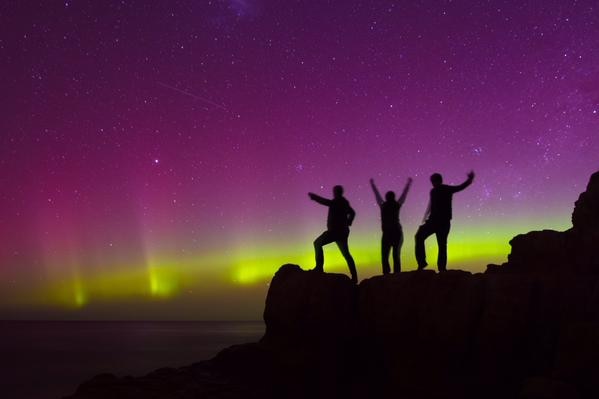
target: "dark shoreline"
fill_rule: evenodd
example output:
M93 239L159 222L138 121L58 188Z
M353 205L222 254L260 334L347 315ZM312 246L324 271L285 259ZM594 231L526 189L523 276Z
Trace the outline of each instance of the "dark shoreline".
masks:
M82 384L70 399L148 399L237 398L258 397L262 399L319 397L352 399L393 397L427 399L474 398L569 399L599 397L599 256L599 172L595 172L577 201L572 216L572 228L563 232L544 230L519 235L510 241L512 251L503 265L488 265L486 272L474 274L458 270L437 273L431 270L415 271L372 277L356 285L345 275L302 270L298 265L284 264L274 276L269 287L264 314L266 332L259 342L225 348L212 359L180 368L162 368L140 378L118 378L111 374L100 375Z
M6 398L51 399L74 393L81 381L87 380L100 373L113 372L120 376L130 375L141 376L161 366L180 367L198 360L212 358L225 346L258 340L263 335L264 323L243 321L239 323L231 321L222 322L118 321L114 322L104 321L0 321L0 351L7 359L2 368L3 381L2 394Z

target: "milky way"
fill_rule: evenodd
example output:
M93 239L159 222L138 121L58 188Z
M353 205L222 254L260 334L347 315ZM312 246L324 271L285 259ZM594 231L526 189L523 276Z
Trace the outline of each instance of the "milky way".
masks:
M308 200L307 191L330 197L332 185L342 184L357 216L349 239L361 279L380 273L380 220L368 179L374 177L380 189L400 191L409 176L415 182L400 215L406 237L402 255L405 270L415 269L412 237L426 209L430 173L441 172L448 183L461 183L471 168L477 173L473 186L455 196L453 228L449 240L449 267L482 272L487 264L505 262L511 236L536 228L568 229L572 206L591 173L599 168L599 9L595 1L421 1L133 1L5 2L0 8L2 127L0 139L0 317L259 319L270 276L284 262L313 267L312 241L325 227L326 209ZM334 247L325 252L327 271L348 272Z

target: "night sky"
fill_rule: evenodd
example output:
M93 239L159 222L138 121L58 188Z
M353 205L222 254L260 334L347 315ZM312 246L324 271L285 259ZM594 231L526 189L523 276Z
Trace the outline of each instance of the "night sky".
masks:
M368 179L374 177L381 191L401 191L408 176L415 182L400 215L406 239L402 253L404 270L414 270L413 236L426 209L431 173L441 171L447 183L460 184L472 168L477 175L473 185L454 197L454 218L449 239L449 267L482 272L488 263L503 263L509 250L508 240L518 233L540 228L567 229L574 202L599 164L599 6L596 1L283 1L251 0L221 1L4 1L0 7L0 103L0 318L209 319L260 319L269 278L281 264L289 262L313 268L312 240L325 229L326 208L308 200L307 191L330 197L333 184L342 184L357 214L349 241L361 279L380 273L380 220ZM325 249L325 270L348 273L335 245ZM430 239L429 263L435 264L434 238Z

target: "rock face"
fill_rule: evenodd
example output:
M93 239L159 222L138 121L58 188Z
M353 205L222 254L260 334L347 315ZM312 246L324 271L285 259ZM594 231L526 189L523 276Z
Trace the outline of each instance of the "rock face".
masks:
M285 344L293 340L293 347L304 344L312 346L330 345L331 340L335 341L341 339L354 329L354 304L356 297L356 293L354 285L346 275L322 273L312 271L304 272L299 266L288 264L282 266L274 276L267 296L264 317L267 328L263 341L271 345Z
M572 217L573 228L580 232L597 232L599 228L599 171L592 175L588 184L586 191L580 194L579 198L576 202Z
M444 394L450 392L456 397L465 397L472 378L473 345L477 326L483 310L483 281L480 275L472 276L469 272L451 271L438 275L432 271L414 272L375 277L362 282L359 289L358 315L363 373L379 391L377 396L383 397L390 392L399 392L410 397L449 397Z
M502 266L501 271L521 273L555 273L559 274L582 273L599 274L599 258L597 254L599 247L599 172L595 172L591 177L585 192L581 193L576 203L572 216L572 228L564 232L559 232L551 230L535 231L516 236L511 241L512 251L508 258L508 262Z
M500 266L490 265L486 273L416 271L370 278L355 286L347 276L301 270L297 265L283 265L274 276L267 296L264 314L266 333L259 343L234 346L219 353L214 359L179 369L165 369L137 378L103 375L83 384L72 398L249 398L304 398L308 397L337 398L508 398L545 399L599 397L599 256L593 256L599 249L599 171L592 176L586 192L581 194L572 217L573 227L566 232L540 231L517 236L511 241L512 250L507 263Z
M351 366L356 359L352 350L356 337L356 322L355 313L357 294L356 287L346 275L301 270L299 266L287 264L282 266L273 278L267 295L264 316L266 331L261 343L271 355L275 365L275 369L284 372L276 376L276 381L285 381L285 387L293 387L292 391L283 387L279 391L286 397L304 398L325 393L333 393L346 386L352 375Z

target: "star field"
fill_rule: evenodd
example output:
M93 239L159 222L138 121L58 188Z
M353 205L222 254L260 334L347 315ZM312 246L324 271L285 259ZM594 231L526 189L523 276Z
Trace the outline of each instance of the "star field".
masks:
M313 266L312 241L325 227L326 210L308 200L307 191L330 197L332 185L342 184L357 215L350 239L360 279L380 273L378 209L367 180L374 177L380 189L400 191L409 176L415 182L400 215L406 239L401 257L407 270L415 268L412 238L427 206L430 173L441 172L449 184L460 184L472 168L477 176L473 185L454 199L454 221L449 240L449 267L481 272L489 262L503 263L511 236L536 228L568 229L572 205L599 164L599 9L595 1L284 1L251 0L191 1L129 1L5 2L0 8L0 50L2 109L0 144L0 318L259 318L269 278L281 263L296 262L307 268ZM325 271L347 272L333 248L325 253Z

